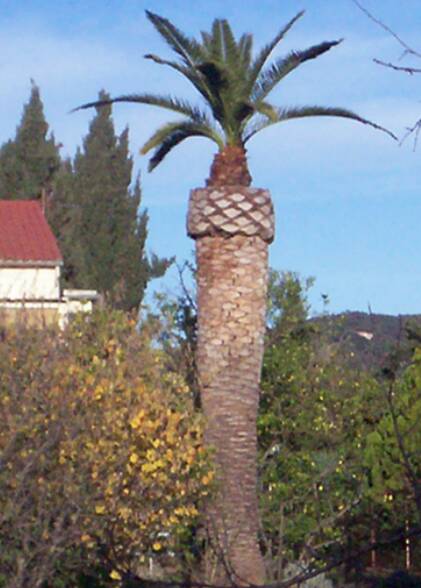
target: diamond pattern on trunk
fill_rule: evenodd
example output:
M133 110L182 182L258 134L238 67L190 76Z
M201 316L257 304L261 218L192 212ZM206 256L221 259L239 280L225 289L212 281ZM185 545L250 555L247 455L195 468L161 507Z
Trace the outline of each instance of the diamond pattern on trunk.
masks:
M215 188L209 187L193 190L190 197L187 225L188 234L193 238L219 234L226 237L241 234L249 236L258 236L268 243L272 242L274 235L274 216L273 207L270 195L267 190L252 188L245 186L228 186Z

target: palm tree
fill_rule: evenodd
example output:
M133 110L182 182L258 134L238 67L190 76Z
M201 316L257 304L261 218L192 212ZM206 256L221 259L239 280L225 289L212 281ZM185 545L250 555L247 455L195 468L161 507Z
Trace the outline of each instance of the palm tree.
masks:
M198 297L198 345L197 360L202 405L206 423L204 440L214 448L219 480L218 491L206 514L211 549L208 549L206 580L219 583L263 583L265 573L258 542L259 519L256 492L256 423L265 326L268 245L274 238L274 219L271 198L266 190L251 188L245 146L255 134L272 125L292 119L314 116L333 116L351 119L381 130L386 130L346 109L315 106L277 107L268 102L268 96L278 83L302 64L323 54L339 44L341 40L320 43L301 51L294 51L267 64L272 52L303 13L295 15L253 59L252 52L253 35L243 34L237 41L227 20L215 19L210 32L202 32L200 41L188 38L168 20L148 11L148 18L176 55L175 61L148 54L146 58L177 71L190 81L203 98L203 108L169 95L133 94L85 104L81 109L116 102L132 102L157 106L179 113L182 119L162 125L143 146L142 154L153 151L148 170L153 170L173 148L189 137L200 136L211 139L219 146L205 187L191 191L188 216L188 233L196 242Z

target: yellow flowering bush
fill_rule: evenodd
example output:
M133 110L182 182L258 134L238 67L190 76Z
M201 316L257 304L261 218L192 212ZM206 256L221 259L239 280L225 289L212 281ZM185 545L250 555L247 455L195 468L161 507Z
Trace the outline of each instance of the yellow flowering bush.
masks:
M193 409L187 387L179 376L165 372L163 353L152 345L145 330L138 331L134 321L122 313L102 310L90 317L77 317L65 332L16 329L5 332L0 343L0 416L2 425L0 435L0 586L34 586L80 568L81 559L106 567L108 580L115 585L126 576L141 575L154 564L175 566L189 529L196 521L200 504L209 492L213 474L203 448L200 417Z

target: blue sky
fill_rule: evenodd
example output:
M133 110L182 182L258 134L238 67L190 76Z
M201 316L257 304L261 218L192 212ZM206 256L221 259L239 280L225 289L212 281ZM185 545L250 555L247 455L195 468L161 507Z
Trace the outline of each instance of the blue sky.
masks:
M397 62L403 53L394 39L362 14L351 0L19 0L0 0L0 143L13 136L29 93L31 76L40 86L46 117L58 141L63 144L62 153L72 155L86 133L93 112L68 113L75 106L95 98L102 87L113 95L146 91L173 94L196 99L189 86L172 72L142 58L149 51L168 58L171 53L144 15L145 8L169 18L186 33L193 36L209 28L215 17L228 17L236 33L253 32L257 49L265 43L300 9L306 9L306 15L292 29L276 54L343 37L344 43L323 56L298 68L272 95L272 102L278 105L314 104L346 107L393 130L399 136L421 116L421 76L409 76L374 65L372 57ZM270 188L275 203L277 236L271 248L271 265L276 269L294 271L317 279L310 298L315 312L321 310L321 293L329 294L331 311L362 310L392 314L421 312L421 145L416 153L410 140L401 147L384 134L346 120L315 118L281 124L258 135L249 145L249 163L255 186ZM199 138L181 145L151 174L146 173L147 159L139 155L139 148L157 126L170 119L171 115L148 107L121 104L114 108L114 121L119 131L129 124L132 154L142 175L143 201L150 214L149 247L161 255L176 254L179 262L191 257L194 245L185 235L185 219L189 190L204 184L215 149L211 143ZM366 7L387 23L419 52L420 0L363 0ZM174 270L159 286L172 289L176 282ZM407 58L403 64L421 67L421 63Z

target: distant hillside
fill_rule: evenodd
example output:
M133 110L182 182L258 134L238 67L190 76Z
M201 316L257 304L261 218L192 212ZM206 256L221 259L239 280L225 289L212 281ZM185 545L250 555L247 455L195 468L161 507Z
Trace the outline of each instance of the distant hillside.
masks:
M328 338L333 343L339 344L340 348L349 355L352 351L354 355L350 361L354 366L378 372L388 368L391 360L391 353L394 353L399 364L408 360L415 343L414 338L421 344L421 315L407 315L395 316L357 312L347 312L337 315L328 315L312 319L317 324L322 327Z

